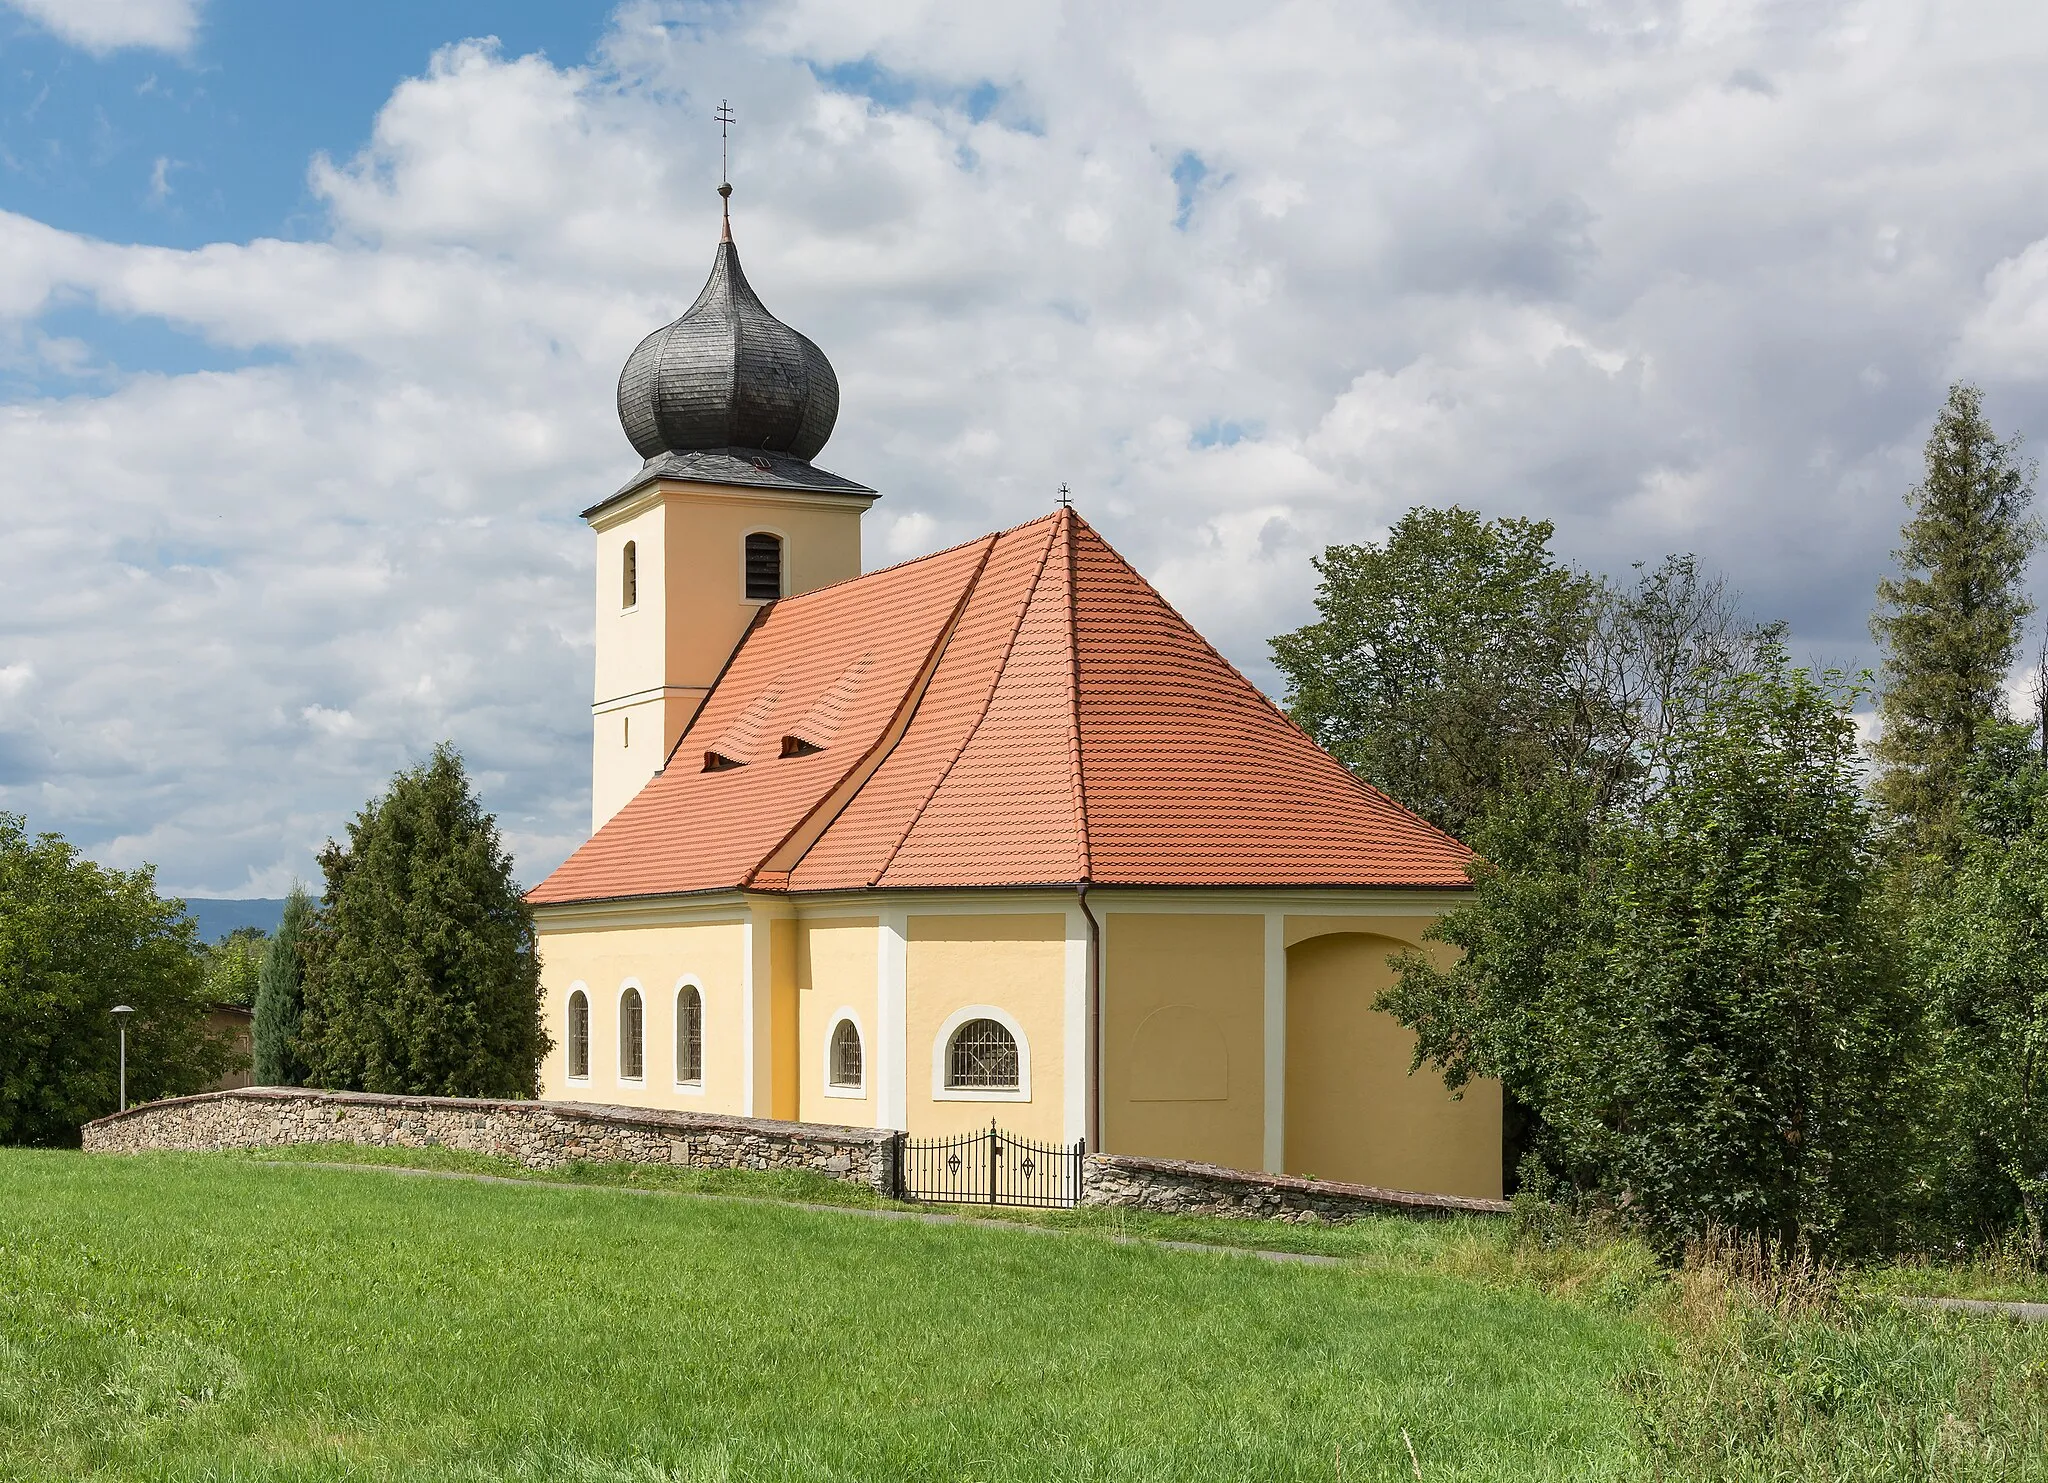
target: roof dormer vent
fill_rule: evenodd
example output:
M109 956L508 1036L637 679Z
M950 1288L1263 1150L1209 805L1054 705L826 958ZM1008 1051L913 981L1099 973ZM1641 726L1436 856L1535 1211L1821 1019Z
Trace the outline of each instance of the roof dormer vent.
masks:
M741 761L727 756L715 751L705 751L703 769L706 773L732 769L744 765Z
M780 753L782 757L797 757L815 754L823 750L823 746L794 734L782 737Z

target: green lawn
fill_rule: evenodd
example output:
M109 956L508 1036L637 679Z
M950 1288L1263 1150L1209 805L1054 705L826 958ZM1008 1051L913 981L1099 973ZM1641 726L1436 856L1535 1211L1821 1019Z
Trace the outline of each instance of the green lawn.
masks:
M800 1177L587 1166L509 1185L318 1168L310 1160L345 1157L502 1174L503 1163L451 1152L312 1148L284 1154L106 1157L0 1150L0 1479L1011 1479L1466 1479L1955 1480L2048 1483L2048 1326L1923 1314L1881 1297L1756 1294L1713 1269L1664 1274L1627 1240L1531 1241L1505 1221L1372 1219L1341 1227L1291 1227L1083 1212L1032 1217L1060 1235L988 1219L939 1226L799 1207L797 1200L875 1203L867 1193ZM1345 1258L1341 1266L1290 1265L1105 1240L1115 1236L1284 1243Z
M978 1225L932 1226L764 1204L432 1180L200 1157L105 1158L7 1151L0 1161L0 1476L63 1478L856 1479L1325 1479L1342 1478L1412 1478L1404 1427L1429 1478L1597 1479L1632 1475L1633 1430L1618 1378L1653 1356L1655 1341L1622 1313L1435 1273L1364 1267L1304 1268Z

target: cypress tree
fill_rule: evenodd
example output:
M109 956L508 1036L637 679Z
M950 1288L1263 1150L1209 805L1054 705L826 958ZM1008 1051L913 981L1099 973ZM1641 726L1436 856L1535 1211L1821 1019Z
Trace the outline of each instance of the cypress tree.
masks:
M299 1037L313 1085L387 1093L522 1098L536 1095L539 1065L549 1046L541 1016L538 955L533 917L515 881L492 816L482 812L457 751L443 743L427 763L401 774L349 824L347 845L330 841L319 858L325 877L325 901L304 937L305 1011Z
M305 1084L308 1068L295 1042L303 1015L303 963L302 940L313 913L313 902L303 886L295 882L288 896L278 930L268 942L259 969L252 1036L255 1080L259 1085L292 1086Z
M2031 606L2019 583L2040 532L2030 513L2034 470L2019 457L2020 439L1999 442L1984 415L1980 389L1960 383L1952 387L1925 446L1926 478L1906 496L1911 513L1895 556L1902 573L1877 585L1881 606L1870 627L1884 654L1879 701L1882 735L1872 750L1881 767L1874 788L1904 847L1916 855L1951 862L1959 855L1962 772L1981 724L1998 719L2000 690Z

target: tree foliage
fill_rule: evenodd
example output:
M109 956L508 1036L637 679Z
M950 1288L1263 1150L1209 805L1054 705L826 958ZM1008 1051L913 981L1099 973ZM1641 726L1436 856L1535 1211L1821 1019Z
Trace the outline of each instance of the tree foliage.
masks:
M207 991L192 924L179 903L158 898L151 870L111 871L83 858L57 834L29 836L22 816L0 813L0 1144L76 1145L81 1123L117 1110L118 1035L110 1010L118 1003L134 1007L128 1030L128 1088L131 1102L194 1092L219 1077L233 1059L230 1045L207 1028Z
M1878 901L1846 689L1790 667L1774 642L1763 644L1757 671L1727 680L1696 714L1676 721L1663 748L1664 777L1640 811L1587 831L1579 799L1528 793L1495 812L1488 836L1512 861L1479 867L1474 902L1445 916L1432 935L1464 950L1459 962L1440 968L1420 953L1397 959L1398 982L1380 1003L1418 1033L1418 1060L1439 1063L1455 1084L1472 1075L1496 1076L1542 1115L1549 1154L1582 1189L1599 1190L1673 1238L1718 1225L1766 1235L1786 1245L1861 1241L1891 1212L1884 1163L1896 1150L1905 1105L1896 1072L1910 1052L1917 1020Z
M535 1096L540 1062L550 1045L542 1024L535 926L490 816L481 811L457 752L443 744L426 764L399 774L349 825L346 846L331 841L319 858L325 877L325 903L302 938L305 967L303 1020L297 1040L314 1085L379 1092L491 1097Z
M1881 606L1870 626L1884 653L1879 702L1882 734L1872 750L1880 765L1874 791L1910 851L1945 865L1960 857L1962 772L1980 725L1999 718L1999 695L2031 607L2020 581L2039 534L2030 513L2034 470L2020 458L2018 439L1999 441L1983 413L1981 392L1971 384L1953 385L1925 445L1925 478L1906 495L1911 513L1895 556L1902 573L1877 584Z
M243 927L234 930L218 941L200 949L207 994L213 1003L253 1008L256 998L260 965L267 950L268 938L259 928Z
M1936 1040L1936 1205L1955 1235L1986 1241L2020 1221L2038 1249L2048 1214L2048 762L2041 757L2032 726L1986 722L1964 774L1962 852L1948 889L1931 894L1914 919L1914 946Z
M268 941L259 968L252 1032L255 1082L260 1085L293 1086L305 1084L309 1069L296 1041L300 1031L304 1002L303 940L315 907L305 888L295 881L287 898L277 932Z

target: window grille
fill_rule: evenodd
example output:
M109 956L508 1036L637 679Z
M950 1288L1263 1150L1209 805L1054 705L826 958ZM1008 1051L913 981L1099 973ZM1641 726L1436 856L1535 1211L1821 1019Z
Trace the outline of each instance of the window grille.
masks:
M693 987L684 987L678 997L676 1063L676 1079L679 1084L696 1085L702 1082L702 1003L700 991Z
M969 1021L956 1032L950 1047L947 1060L947 1084L948 1088L1016 1090L1019 1083L1019 1055L1015 1039L1004 1026L993 1020L983 1018Z
M783 541L774 534L756 532L745 537L745 597L751 601L767 601L779 598L783 590Z
M862 1049L859 1032L851 1019L841 1019L833 1033L830 1058L830 1085L841 1088L860 1088L863 1084L863 1068Z
M637 605L637 550L635 542L629 541L623 547L622 568L622 595L621 604L623 608L631 608Z
M643 1038L643 1009L641 997L637 990L628 989L621 1000L620 1019L620 1078L626 1080L640 1080L644 1075Z
M573 1078L586 1078L590 1075L589 1008L586 996L580 991L571 994L568 1004L568 1030L567 1039L568 1075Z

